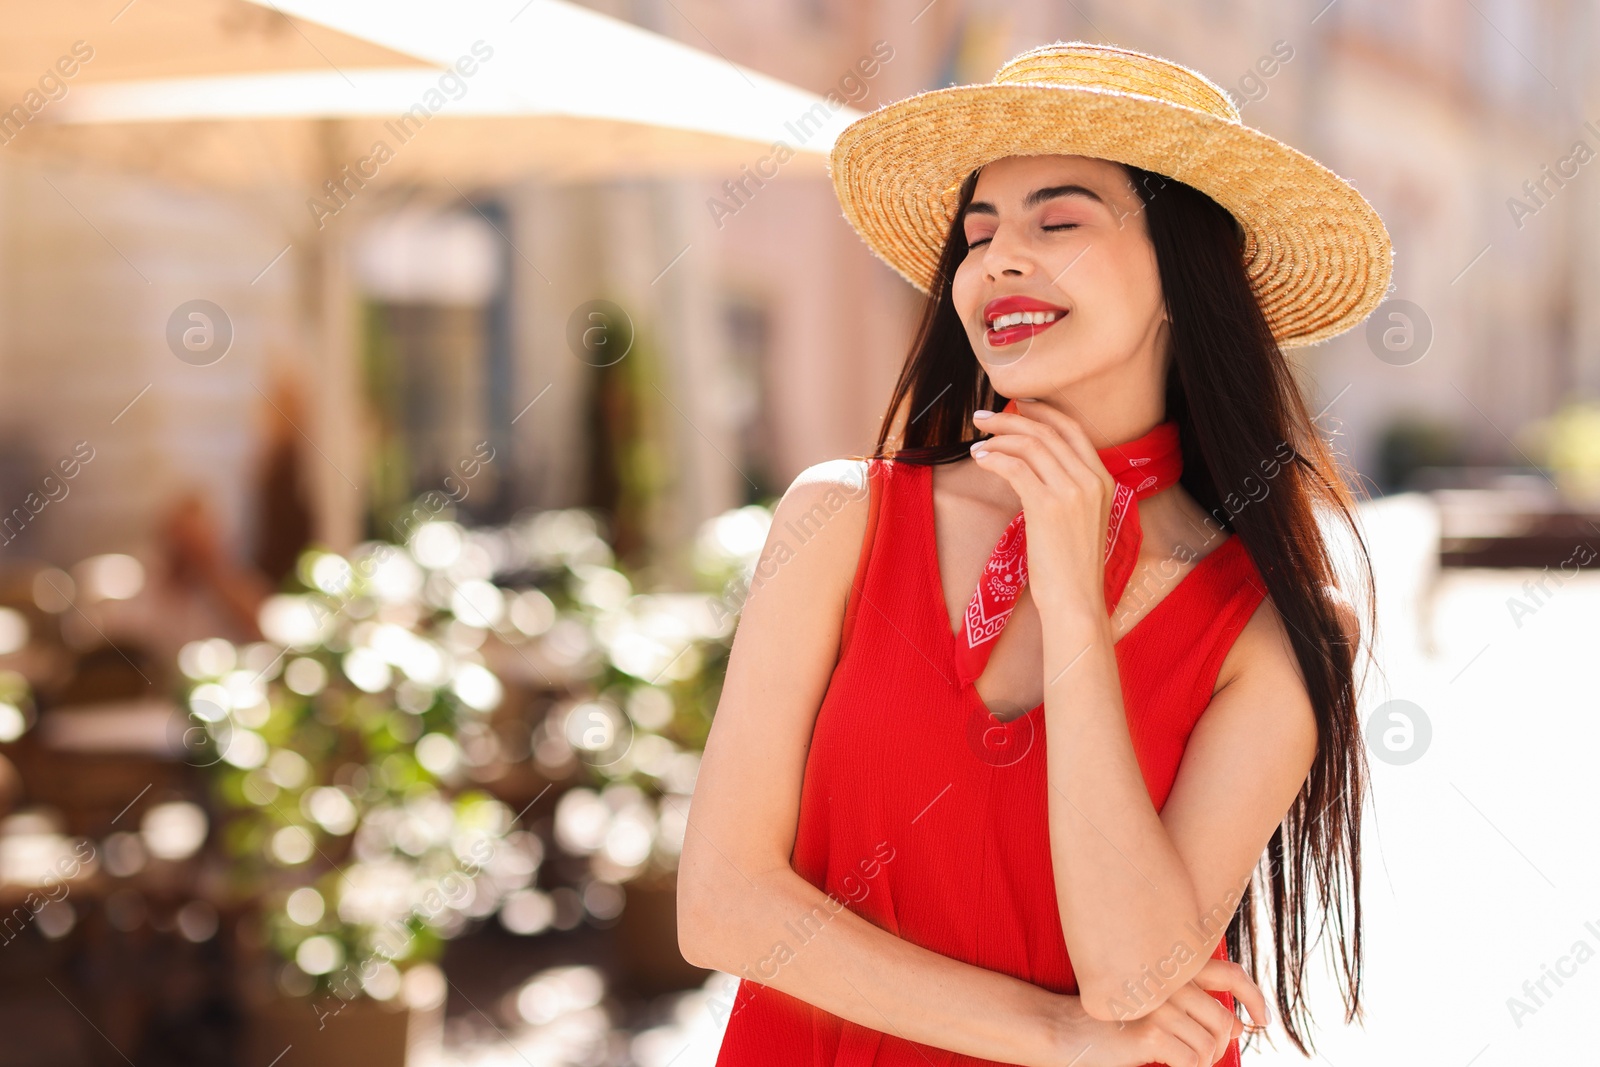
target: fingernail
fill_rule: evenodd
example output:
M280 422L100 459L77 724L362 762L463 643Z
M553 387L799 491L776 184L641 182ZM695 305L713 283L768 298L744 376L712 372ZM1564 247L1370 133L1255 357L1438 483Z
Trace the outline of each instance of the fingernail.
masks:
M976 419L985 419L993 415L993 411L985 409L979 409L974 411L973 416Z
M988 450L981 447L974 446L971 450L971 455L975 457L980 457L988 455Z

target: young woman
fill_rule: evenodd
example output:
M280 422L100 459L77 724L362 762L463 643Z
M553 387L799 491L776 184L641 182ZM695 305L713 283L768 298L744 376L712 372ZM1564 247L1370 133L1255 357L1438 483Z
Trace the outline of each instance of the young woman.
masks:
M1350 1020L1360 1014L1359 818L1365 778L1353 669L1362 626L1339 582L1319 520L1351 520L1351 501L1281 352L1357 324L1381 298L1390 272L1388 237L1370 205L1326 168L1241 123L1223 92L1198 74L1154 56L1060 42L1016 57L989 84L932 91L880 109L849 127L833 150L833 176L846 216L878 254L929 296L872 457L821 463L801 474L781 500L744 611L692 806L679 880L680 945L690 962L740 975L718 1064L1238 1064L1239 1000L1259 1027L1271 1018L1256 979L1256 877L1264 888L1275 948L1276 1003L1298 1048L1310 888L1338 942Z

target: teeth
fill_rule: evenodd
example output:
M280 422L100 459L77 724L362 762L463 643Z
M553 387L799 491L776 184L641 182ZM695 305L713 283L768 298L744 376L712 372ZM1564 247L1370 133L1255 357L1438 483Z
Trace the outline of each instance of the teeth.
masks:
M1029 312L1017 312L998 316L991 321L990 329L998 330L1021 324L1041 324L1055 321L1059 316L1060 312L1050 311L1033 311Z

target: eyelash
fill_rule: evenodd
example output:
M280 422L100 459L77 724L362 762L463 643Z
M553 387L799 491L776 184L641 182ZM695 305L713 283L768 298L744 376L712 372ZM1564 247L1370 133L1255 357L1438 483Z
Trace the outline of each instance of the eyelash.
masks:
M1061 230L1077 228L1078 224L1070 223L1042 226L1041 228L1048 231ZM982 238L974 242L969 242L969 250L989 241L992 238Z

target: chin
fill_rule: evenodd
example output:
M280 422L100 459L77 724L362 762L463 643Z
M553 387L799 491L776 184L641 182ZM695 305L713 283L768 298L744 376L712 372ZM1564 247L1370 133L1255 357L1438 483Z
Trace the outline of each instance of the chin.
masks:
M1008 378L1003 375L990 374L990 383L997 393L1008 398L1027 397L1044 397L1052 395L1072 383L1062 380L1041 381L1031 378Z
M1029 397L1046 396L1079 379L1077 360L1054 345L1037 345L1024 352L1022 344L995 349L983 347L980 361L994 389L1005 397ZM1060 373L1068 367L1074 368L1072 373Z

